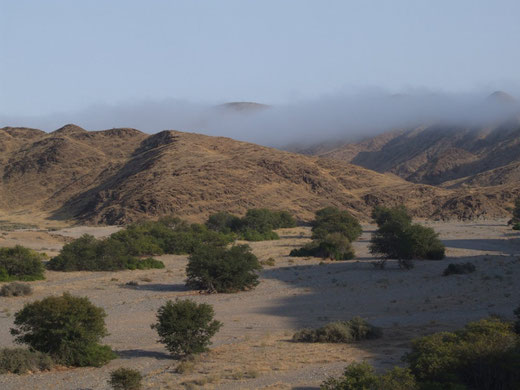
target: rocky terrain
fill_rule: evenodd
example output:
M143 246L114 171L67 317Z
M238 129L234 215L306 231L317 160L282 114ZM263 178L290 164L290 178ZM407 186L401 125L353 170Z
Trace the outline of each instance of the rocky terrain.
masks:
M67 125L51 133L25 128L0 128L0 175L0 217L9 220L17 220L22 216L30 220L34 214L57 221L77 221L98 224L122 224L134 220L173 213L194 220L201 220L211 213L223 210L241 214L250 208L263 207L288 210L303 220L308 220L318 208L331 205L347 208L360 218L367 219L373 206L381 203L390 204L405 203L415 216L442 219L451 218L504 217L509 214L504 208L511 202L514 192L477 192L464 189L450 189L406 181L393 174L383 174L336 159L300 155L230 139L176 131L165 131L151 135L125 128L100 131L87 131L77 126Z

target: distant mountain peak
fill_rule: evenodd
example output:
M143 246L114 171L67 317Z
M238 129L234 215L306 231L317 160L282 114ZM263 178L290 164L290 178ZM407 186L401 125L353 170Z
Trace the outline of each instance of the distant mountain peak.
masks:
M62 127L54 131L54 133L63 134L68 134L82 132L87 132L86 130L74 124L67 124Z
M503 91L495 91L487 97L487 100L493 102L504 104L505 103L506 104L517 103L517 101L514 97L507 93Z
M250 112L264 110L271 107L269 105L253 102L229 102L216 106L219 108L231 110L241 112Z

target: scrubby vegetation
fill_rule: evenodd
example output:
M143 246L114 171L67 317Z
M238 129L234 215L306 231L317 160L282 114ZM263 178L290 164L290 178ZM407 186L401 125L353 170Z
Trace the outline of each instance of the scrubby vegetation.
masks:
M347 321L338 321L330 323L317 329L303 329L297 332L293 336L293 341L300 342L308 342L313 343L317 342L324 343L348 343L370 339L374 339L382 337L382 330L370 324L365 320L359 317L355 317Z
M44 269L42 261L45 257L30 249L18 245L12 248L0 248L0 281L9 281L14 280L31 281L44 279Z
M362 229L357 219L351 215L348 211L339 209L334 207L327 207L316 212L314 221L312 223L312 238L318 240L324 239L328 235L334 233L339 233L347 238L351 242L356 241L362 233Z
M262 268L256 256L251 252L251 248L247 245L236 245L228 249L209 245L204 245L196 249L194 253L190 255L186 271L187 275L187 285L194 288L206 290L210 292L232 292L249 289L258 284L258 271Z
M168 301L165 305L159 308L157 315L157 323L152 325L152 328L156 330L160 339L159 341L164 344L169 352L175 356L186 356L206 351L211 339L217 331L221 328L222 324L218 321L214 319L214 312L212 306L204 303L198 304L192 300L184 300Z
M519 227L517 230L520 230L520 203L520 197L515 200L515 204L512 212L513 216L510 222L515 226L513 227Z
M373 367L369 364L365 362L358 363L354 362L347 366L342 376L338 378L331 378L324 382L319 388L323 390L420 390L414 377L411 373L409 369L396 367L381 375L377 375ZM458 390L456 389L445 389L448 390ZM433 387L431 390L435 390Z
M355 258L355 253L350 242L347 237L344 236L340 233L332 233L327 235L322 239L318 240L314 240L303 247L299 249L295 249L290 252L290 256L300 257L311 256L313 257L328 258L335 260L347 260Z
M217 246L224 246L233 241L233 237L229 234L225 234L208 229L205 225L197 224L190 224L176 217L165 217L155 221L146 221L129 225L124 229L111 235L111 239L118 241L124 244L128 249L129 254L135 256L144 256L166 254L190 254L199 246L205 244L209 244Z
M512 228L514 230L520 230L520 223L515 223Z
M413 341L412 350L402 358L409 367L392 370L382 375L376 375L372 367L365 363L356 363L347 367L343 376L336 379L329 379L321 387L328 390L347 389L389 390L393 389L420 390L458 390L469 389L478 390L501 389L511 390L520 388L520 336L514 332L513 324L493 317L468 324L460 331L436 333Z
M285 211L275 211L267 209L251 209L247 211L245 216L241 218L226 212L221 212L211 215L206 222L206 226L211 230L225 234L234 234L236 238L251 241L273 240L280 238L273 230L284 228L296 227L296 221L291 214Z
M157 260L149 258L145 259L139 259L129 254L128 247L123 243L112 238L102 239L97 239L90 235L85 234L81 237L68 244L64 245L59 255L51 259L47 266L49 269L59 271L112 271L128 269L139 269L164 268L164 264Z
M0 290L0 296L9 297L26 296L32 294L33 290L31 286L23 283L14 282L2 286Z
M140 390L142 387L142 376L140 372L134 369L120 368L115 370L110 373L110 378L108 382L111 387L115 390Z
M370 243L370 249L371 253L382 258L379 264L383 267L387 259L397 259L401 267L406 268L410 268L413 266L412 259L418 259L439 260L445 258L445 248L439 238L437 233L431 228L422 226L418 224L412 224L411 219L406 209L402 206L394 208L388 208L377 206L373 212L372 216L374 220L378 225L378 228L372 236Z
M12 373L13 374L22 374L30 372L49 370L54 366L54 362L50 356L41 352L28 350L23 348L2 348L0 351L0 374Z
M468 274L474 272L475 272L476 268L475 265L469 262L465 262L467 263L457 263L459 264L450 263L443 273L443 276L446 276L454 274Z
M17 343L26 344L33 350L48 354L59 364L74 366L102 366L116 356L109 347L98 343L107 333L104 320L106 315L103 309L95 306L85 297L76 297L66 293L61 296L55 297L49 297L25 305L23 309L15 314L14 327L10 330Z
M335 260L348 260L355 257L355 253L352 247L351 242L357 239L361 235L362 231L361 225L351 214L346 211L331 207L327 207L316 212L315 220L312 223L312 235L313 241L301 248L292 250L289 255L297 257L311 256L315 257L328 258Z

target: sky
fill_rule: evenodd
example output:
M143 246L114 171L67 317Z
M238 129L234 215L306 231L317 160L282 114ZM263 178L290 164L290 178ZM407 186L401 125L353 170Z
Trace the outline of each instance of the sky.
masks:
M123 113L144 106L163 107L169 104L213 105L230 101L253 101L279 106L321 101L336 96L351 96L369 91L383 91L388 94L413 92L450 94L487 93L497 90L518 91L520 84L520 1L516 0L337 0L177 0L89 0L0 0L0 126L25 124L55 126L61 119L85 121L86 115L119 110L119 114L98 125L113 127L124 122ZM171 127L178 125L172 118Z

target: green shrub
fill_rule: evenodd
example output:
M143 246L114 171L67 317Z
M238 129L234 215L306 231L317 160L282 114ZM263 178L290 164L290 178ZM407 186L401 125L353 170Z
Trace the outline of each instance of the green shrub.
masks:
M352 242L359 238L362 233L362 229L357 219L351 215L348 211L339 209L334 207L327 207L316 212L315 219L312 224L312 239L323 239L328 235L332 233L339 233L348 238L349 241Z
M139 269L164 268L164 264L160 261L150 258L141 260L129 254L128 248L123 242L110 238L100 240L90 235L85 234L81 237L68 244L64 245L59 255L51 259L47 266L49 269L59 271L114 271L128 269Z
M95 306L85 297L75 297L66 293L58 297L49 297L25 305L23 309L15 314L14 327L10 333L16 337L15 342L29 345L32 349L51 355L54 360L61 364L75 366L101 366L116 357L108 346L103 346L98 344L102 337L107 335L104 319L106 315L103 309Z
M479 321L467 324L463 329L455 332L443 332L420 338L414 341L411 352L405 355L405 359L417 380L422 383L439 384L448 386L463 385L470 389L482 390L489 389L515 389L520 387L520 363L519 336L514 332L512 324L496 318L487 318Z
M465 262L467 263L457 263L459 264L450 263L443 273L443 276L446 276L454 274L468 274L474 272L476 269L475 265L469 262Z
M514 230L520 230L520 223L515 223L512 228Z
M11 297L24 296L31 295L33 291L32 287L30 285L16 282L14 282L9 284L3 285L0 291L0 296Z
M363 319L359 317L355 317L348 321L338 321L330 323L317 329L304 329L297 332L293 335L293 341L300 342L338 343L348 343L370 339L374 339L382 337L382 330L371 325Z
M0 374L12 373L15 374L23 374L29 372L50 370L54 365L52 358L48 355L43 353L22 348L0 348Z
M110 379L108 382L111 387L115 390L140 390L142 387L142 376L140 372L134 369L120 368L110 372Z
M515 202L513 212L513 217L511 221L515 226L520 225L520 197L515 200Z
M370 249L371 253L383 259L383 266L386 259L398 259L402 268L410 268L412 259L418 259L439 260L445 258L445 247L440 240L437 233L431 228L422 226L418 224L411 224L411 219L403 206L394 209L380 208L376 209L373 214L379 227L372 236L370 243Z
M283 228L296 227L296 222L290 213L283 211L275 211L267 209L249 209L244 217L240 218L226 212L221 212L210 215L206 223L207 227L214 231L226 234L234 233L240 239L251 241L278 240L279 236L272 230Z
M377 206L373 209L372 214L372 218L376 224L380 227L389 222L398 223L404 226L409 226L412 222L412 218L409 214L407 209L402 205L396 207L390 208L381 206Z
M211 230L219 232L225 234L235 233L239 231L241 226L241 219L237 216L234 215L227 212L221 212L214 214L210 215L206 223L207 228Z
M349 260L355 258L355 253L350 242L347 237L344 236L340 233L333 233L326 235L322 240L314 240L303 247L299 249L295 249L290 252L289 256L302 257L310 256L324 258L329 258L335 260Z
M0 281L22 280L27 281L40 280L44 279L43 256L30 249L18 245L12 248L0 248Z
M199 247L189 258L186 271L187 275L187 285L191 287L206 290L210 292L231 292L249 289L258 284L258 272L262 268L256 256L251 252L251 248L247 245L240 245L234 246L229 249L207 245Z
M408 368L395 367L391 370L379 376L375 372L372 366L366 362L358 363L354 362L347 366L342 376L338 378L330 378L321 385L320 389L325 390L419 390L418 384Z
M342 377L338 378L331 378L324 382L320 387L321 390L377 390L378 378L372 366L365 362L360 363L353 363L347 366Z
M204 303L200 304L188 299L184 300L169 301L163 306L159 308L157 315L157 323L151 326L158 332L161 343L165 344L168 351L175 356L181 356L190 355L206 351L211 339L217 331L221 328L222 324L218 321L214 320L214 312L212 306Z

